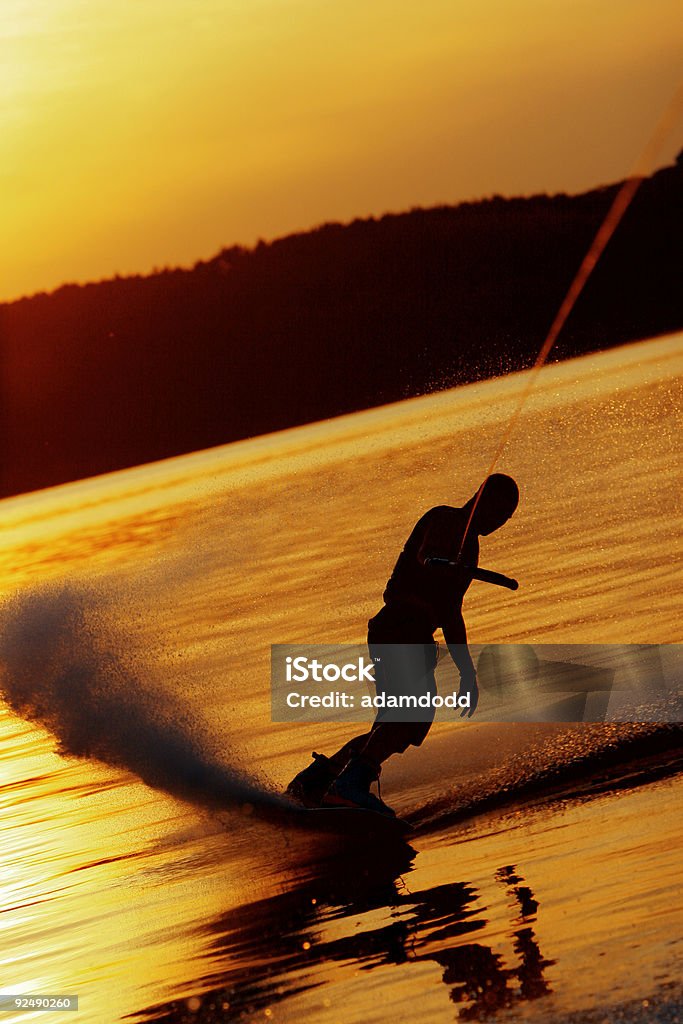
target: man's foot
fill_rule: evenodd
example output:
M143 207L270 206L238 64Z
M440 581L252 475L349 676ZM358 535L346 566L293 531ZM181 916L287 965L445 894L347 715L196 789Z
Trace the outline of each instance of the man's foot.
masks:
M333 807L355 807L371 810L384 815L395 817L395 812L378 797L370 792L370 784L379 779L380 767L362 756L356 756L351 759L341 773L330 786L323 799L323 805Z
M338 770L333 767L331 760L324 755L313 752L313 762L294 777L287 787L286 795L308 807L320 807L325 793L338 774Z

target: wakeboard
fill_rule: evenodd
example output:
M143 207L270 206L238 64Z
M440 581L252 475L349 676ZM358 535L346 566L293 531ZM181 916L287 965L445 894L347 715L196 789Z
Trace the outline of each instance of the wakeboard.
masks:
M408 837L413 830L409 822L402 819L364 808L346 807L324 807L308 808L294 804L291 811L296 825L317 831L331 833L357 839L364 839L368 838L390 840Z

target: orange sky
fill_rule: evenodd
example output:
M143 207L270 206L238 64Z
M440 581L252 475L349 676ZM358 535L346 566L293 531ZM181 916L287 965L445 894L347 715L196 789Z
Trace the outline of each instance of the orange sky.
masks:
M401 0L3 0L0 28L0 163L3 240L0 256L0 298L14 297L63 283L192 262L234 242L251 243L322 222L489 195L582 189L621 178L629 169L678 84L683 31L679 0L569 0L424 0L408 3ZM673 138L659 163L669 162L683 142Z

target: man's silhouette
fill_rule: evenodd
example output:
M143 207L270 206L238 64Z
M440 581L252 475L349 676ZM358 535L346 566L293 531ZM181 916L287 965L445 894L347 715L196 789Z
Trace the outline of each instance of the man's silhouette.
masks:
M460 673L459 696L469 695L469 717L475 712L478 696L476 674L469 651L461 604L478 562L479 536L491 534L509 519L518 505L519 493L515 481L507 475L493 473L463 507L438 506L429 510L416 524L399 557L384 592L384 607L368 622L368 647L374 659L377 692L397 695L409 693L436 693L434 670L438 656L433 633L441 627L450 654ZM370 731L349 741L331 757L315 753L313 762L293 779L286 792L308 806L358 806L393 815L392 810L370 791L370 786L379 776L381 764L393 754L404 752L409 745L420 746L432 725L433 710L419 713L426 721L397 720L400 713L380 711ZM408 719L417 717L412 709L402 709Z

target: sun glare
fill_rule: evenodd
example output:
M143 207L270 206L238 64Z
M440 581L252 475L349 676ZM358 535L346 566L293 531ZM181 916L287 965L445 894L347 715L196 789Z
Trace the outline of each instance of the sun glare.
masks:
M671 0L638 0L618 10L582 1L566 7L525 0L512 19L503 0L484 6L428 0L418 9L404 0L344 3L215 0L197 5L188 0L114 5L104 0L8 0L3 9L0 82L3 165L2 215L5 243L0 261L0 299L79 280L191 262L233 242L250 243L318 223L487 195L582 189L623 176L677 84L681 35L678 5Z

